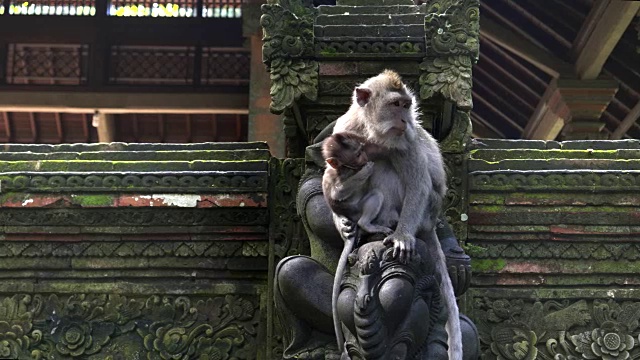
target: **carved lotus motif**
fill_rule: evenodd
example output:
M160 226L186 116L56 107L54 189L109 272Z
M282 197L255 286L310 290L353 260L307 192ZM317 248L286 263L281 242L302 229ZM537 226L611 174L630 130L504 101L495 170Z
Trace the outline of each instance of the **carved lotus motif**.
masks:
M168 324L156 323L151 326L152 333L145 337L145 347L151 351L148 355L148 359L160 359L164 360L185 359L212 360L224 360L229 359L232 348L243 343L245 339L240 329L232 326L223 329L217 332L208 324L203 324L194 328L182 327L172 324Z
M206 331L206 328L198 329L188 332L186 328L177 326L171 323L168 324L159 322L152 325L150 329L150 334L145 337L144 343L146 348L153 351L148 356L149 359L161 359L166 360L182 358L183 354L186 353L194 338L197 335L196 330L200 333Z
M606 322L599 328L576 335L571 336L571 340L575 346L575 350L582 354L584 359L624 360L631 358L629 352L635 345L635 341L633 337L628 334L624 326L611 322Z
M32 332L32 326L29 313L13 312L7 312L7 305L9 308L16 303L15 299L5 299L4 304L0 305L0 314L6 318L13 318L8 321L0 321L0 359L16 359L27 350L29 346L37 343L41 337L41 333L38 329ZM33 334L31 338L27 335L30 333ZM25 317L20 320L19 317ZM17 308L18 306L13 307L13 309Z
M215 335L217 336L214 338L200 338L195 347L197 358L199 360L224 360L229 359L232 347L239 345L245 340L241 333L237 328L228 328ZM239 355L234 353L237 357Z
M62 320L60 327L53 328L52 336L56 349L60 354L72 357L80 357L97 353L104 345L108 343L115 328L115 324L108 322L91 322L78 318L70 318Z
M16 335L12 333L6 334L0 334L0 359L12 359L17 357L20 351L20 345L19 341L22 342L16 336Z

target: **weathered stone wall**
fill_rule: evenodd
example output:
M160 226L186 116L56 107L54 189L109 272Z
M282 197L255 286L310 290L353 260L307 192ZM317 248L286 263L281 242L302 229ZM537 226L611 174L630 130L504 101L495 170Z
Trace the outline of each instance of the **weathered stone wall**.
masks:
M486 359L626 359L640 357L640 281L639 274L640 244L640 144L639 140L619 141L562 142L483 140L484 145L468 154L468 242L473 260L474 275L471 288L465 296L466 312L472 316L480 331Z
M269 244L268 177L270 155L265 143L242 144L144 145L5 145L0 154L0 359L187 359L196 358L225 359L230 355L237 359L271 359L266 354L267 281Z

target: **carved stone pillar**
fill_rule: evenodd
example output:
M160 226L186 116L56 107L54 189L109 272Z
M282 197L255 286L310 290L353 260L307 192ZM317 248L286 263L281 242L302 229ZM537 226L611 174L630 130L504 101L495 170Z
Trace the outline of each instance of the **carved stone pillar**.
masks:
M248 40L249 46L251 50L251 63L250 70L251 74L249 96L249 127L248 141L266 141L269 145L270 150L272 155L279 158L283 158L285 154L285 144L279 117L271 113L269 108L270 98L270 80L269 75L262 62L262 30L260 26L260 7L266 0L248 0L243 5L243 34Z

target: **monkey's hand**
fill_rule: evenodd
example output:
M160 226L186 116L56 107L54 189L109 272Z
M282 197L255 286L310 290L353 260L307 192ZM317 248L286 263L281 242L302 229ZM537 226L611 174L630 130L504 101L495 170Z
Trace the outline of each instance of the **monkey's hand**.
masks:
M345 241L356 236L356 230L357 224L345 217L334 214L333 217L334 223L342 238Z
M374 163L370 161L369 161L354 175L353 176L362 181L363 180L367 180L373 173L374 167Z
M393 246L393 257L404 263L410 262L412 258L416 255L416 241L415 237L411 234L407 232L396 231L390 235L383 240L383 244L387 246Z

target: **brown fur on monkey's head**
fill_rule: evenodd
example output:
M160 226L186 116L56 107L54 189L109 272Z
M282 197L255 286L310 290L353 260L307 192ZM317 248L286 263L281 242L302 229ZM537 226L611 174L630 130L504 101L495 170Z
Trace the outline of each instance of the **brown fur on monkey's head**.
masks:
M359 86L371 89L374 97L378 93L384 93L389 91L394 92L401 92L406 89L401 77L395 70L385 69L384 71L377 75L368 79Z
M381 75L387 80L388 84L388 88L394 90L402 90L403 86L404 85L401 77L398 73L394 71L389 69L385 69L380 75Z

